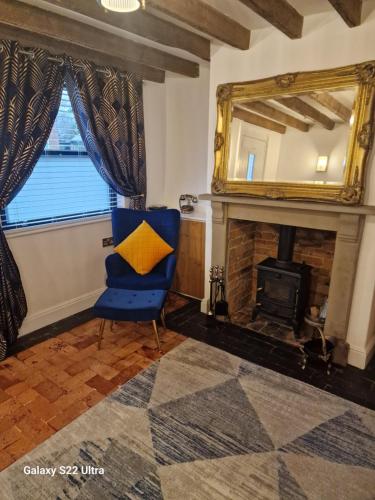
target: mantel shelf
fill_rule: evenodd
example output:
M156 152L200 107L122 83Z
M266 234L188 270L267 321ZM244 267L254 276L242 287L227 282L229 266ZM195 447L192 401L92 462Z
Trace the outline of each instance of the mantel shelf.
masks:
M240 205L251 205L261 207L281 208L305 211L323 212L330 213L364 215L375 215L375 206L361 205L343 205L315 202L295 201L275 199L264 199L246 196L242 196L238 195L234 196L222 194L216 195L207 193L199 195L199 199L204 200L208 200L212 202L216 202Z

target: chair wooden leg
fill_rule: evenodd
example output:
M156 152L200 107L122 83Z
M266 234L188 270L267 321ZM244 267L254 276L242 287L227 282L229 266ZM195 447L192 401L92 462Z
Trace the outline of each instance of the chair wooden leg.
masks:
M152 320L153 327L157 343L158 349L160 351L161 351L161 347L159 337L156 321L154 320Z
M110 331L113 332L114 330L114 322L115 324L114 320L111 320L110 325Z
M103 337L105 325L106 320L102 318L99 329L98 342L98 350L102 349L101 348L101 344Z
M168 329L166 327L165 314L165 310L164 307L161 311L161 320L164 330Z

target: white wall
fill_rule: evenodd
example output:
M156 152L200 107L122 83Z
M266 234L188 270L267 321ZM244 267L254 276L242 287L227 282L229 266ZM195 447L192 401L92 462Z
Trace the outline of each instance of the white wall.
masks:
M167 102L166 127L166 159L165 182L165 200L169 207L178 207L179 196L185 193L197 195L206 192L208 125L209 111L208 105L209 89L209 68L204 64L200 65L200 78L192 79L175 76L168 76L166 83ZM201 200L195 210L195 214L204 216L206 207Z
M239 51L225 46L215 47L212 52L210 83L210 98L209 135L206 183L206 191L209 191L213 170L213 155L216 120L216 86L222 83L257 79L288 72L323 69L375 59L375 11L371 12L360 27L349 29L337 14L333 12L305 17L304 33L301 39L291 40L275 29L269 28L252 32L251 47L249 51ZM351 346L350 362L358 366L363 366L375 341L374 322L373 318L375 285L375 244L375 218L367 218L359 260L355 289L355 297L352 305L348 335L347 339ZM365 202L375 205L375 163L373 157L369 165L368 185ZM210 254L210 247L205 250Z
M166 152L166 85L149 82L145 82L143 87L144 95L144 113L145 127L146 149L147 181L147 205L158 204L165 203L164 194L165 174Z
M248 51L241 51L233 49L227 46L217 45L212 48L210 83L210 105L207 186L210 186L213 169L213 151L216 122L216 87L222 83L258 79L289 72L332 68L342 65L357 63L373 59L375 55L375 11L373 10L359 27L349 29L337 14L333 12L305 17L303 38L296 40L290 39L274 28L252 31L251 46ZM367 198L375 201L375 171L373 175L374 181L368 192Z
M281 136L281 144L279 162L277 173L277 180L294 182L299 181L337 182L342 184L344 175L344 163L349 135L349 124L337 124L333 130L327 130L321 127L315 126L310 129L307 133L288 127L285 134ZM316 165L318 156L328 156L329 160L328 167L326 172L316 172Z
M19 268L27 299L29 312L20 333L25 334L52 323L91 306L104 288L105 280L104 260L111 248L102 248L102 238L111 236L112 232L109 217L104 220L84 224L64 225L54 225L53 229L40 228L30 232L7 232L7 237L9 244Z

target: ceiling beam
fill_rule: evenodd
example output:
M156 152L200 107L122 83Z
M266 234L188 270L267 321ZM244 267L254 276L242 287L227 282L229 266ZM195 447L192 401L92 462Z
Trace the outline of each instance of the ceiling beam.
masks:
M232 117L236 118L256 126L262 127L281 134L285 134L286 130L286 127L276 122L240 108L235 107L232 113Z
M327 92L322 93L315 93L307 94L309 97L323 106L333 113L345 122L349 122L351 117L352 111Z
M285 0L239 0L244 4L282 32L290 38L293 39L301 38L303 25L303 16L297 12L298 11Z
M277 102L299 114L320 123L325 128L329 130L333 129L335 125L335 122L315 108L306 103L302 100L296 97L288 97L276 99Z
M61 41L42 35L35 34L21 29L3 25L0 21L0 38L19 41L23 45L27 47L46 49L52 55L58 56L66 54L75 58L80 58L89 60L99 66L113 67L122 72L129 72L137 74L142 79L159 83L164 83L165 79L165 72L158 69L145 66L141 64L125 61L119 58L114 57L70 43Z
M304 132L308 132L310 125L282 111L262 102L256 101L257 102L243 103L243 106L258 113L274 120L283 124L297 129Z
M187 60L150 47L145 46L76 21L14 0L0 0L0 23L5 26L15 27L31 33L41 34L60 41L74 44L98 52L126 61L169 71L191 77L199 77L199 65Z
M234 47L245 50L249 49L250 41L250 31L237 22L222 13L201 0L147 0L146 5L146 10L151 9L151 12L161 12L182 22L210 36Z
M210 41L199 35L165 20L150 14L142 10L122 15L105 10L94 1L90 0L45 0L49 4L66 9L86 16L93 19L121 29L167 46L184 50L189 52L205 60L210 61ZM62 10L61 15L65 15Z
M343 19L349 27L355 27L361 25L362 4L362 0L328 0L335 9Z

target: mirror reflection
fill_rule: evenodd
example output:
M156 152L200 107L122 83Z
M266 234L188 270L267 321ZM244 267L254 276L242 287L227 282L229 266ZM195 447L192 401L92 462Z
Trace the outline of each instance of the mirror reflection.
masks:
M344 90L332 91L319 91L296 95L270 99L241 101L233 103L230 137L231 137L228 170L228 179L248 182L259 181L308 183L342 185L344 181L347 153L351 128L355 119L353 111L357 90L356 86Z

